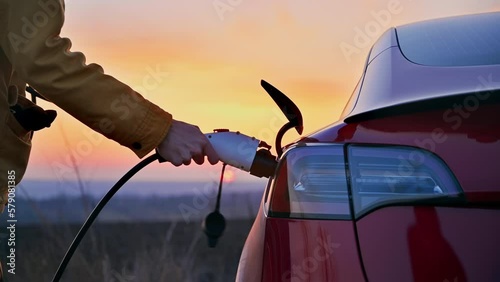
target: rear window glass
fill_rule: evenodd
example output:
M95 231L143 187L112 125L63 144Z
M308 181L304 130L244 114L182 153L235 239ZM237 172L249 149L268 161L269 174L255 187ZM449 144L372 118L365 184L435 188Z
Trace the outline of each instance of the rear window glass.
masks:
M434 20L402 26L396 29L399 43L402 52L408 60L421 65L438 66L462 66L489 65L500 64L500 13L485 14Z

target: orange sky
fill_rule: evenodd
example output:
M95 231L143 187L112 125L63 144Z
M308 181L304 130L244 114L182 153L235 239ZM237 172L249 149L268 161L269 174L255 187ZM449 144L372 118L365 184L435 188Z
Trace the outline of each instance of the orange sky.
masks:
M337 119L358 79L370 47L379 35L389 27L431 18L500 10L498 1L413 1L409 0L355 1L248 1L244 0L176 1L152 0L135 1L111 0L67 0L66 5L66 21L63 35L72 39L74 51L81 51L86 54L88 63L94 62L103 66L106 72L128 84L149 99L173 114L174 118L196 124L206 133L215 128L229 128L274 143L274 136L284 120L274 103L260 87L260 79L265 79L286 93L302 110L306 134L333 122ZM60 110L59 115L51 128L35 134L31 161L25 178L72 180L76 177L67 156L72 150L83 179L117 179L138 160L132 152L98 136ZM221 166L175 168L167 164L151 166L139 174L138 178L158 180L213 180ZM364 46L356 46L354 40L357 30L363 31L370 26L375 27L367 38L369 42ZM167 74L152 85L143 83L154 69ZM353 46L356 52L347 57L341 49L341 44ZM291 131L285 139L290 141L299 137ZM236 177L248 179L245 174L237 173ZM377 15L390 15L382 20ZM56 106L43 104L48 109Z

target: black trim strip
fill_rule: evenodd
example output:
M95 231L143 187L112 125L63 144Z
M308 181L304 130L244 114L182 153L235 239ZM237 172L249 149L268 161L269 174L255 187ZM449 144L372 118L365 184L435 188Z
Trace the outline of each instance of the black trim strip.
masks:
M348 157L348 144L343 145L344 157L345 167L346 173L346 177L349 200L350 211L353 218L355 217L355 212L353 200L353 196L351 179L351 175ZM353 219L353 229L356 242L357 250L360 266L362 270L365 281L368 281L367 274L364 265L364 261L362 255L358 233L357 226L357 221Z

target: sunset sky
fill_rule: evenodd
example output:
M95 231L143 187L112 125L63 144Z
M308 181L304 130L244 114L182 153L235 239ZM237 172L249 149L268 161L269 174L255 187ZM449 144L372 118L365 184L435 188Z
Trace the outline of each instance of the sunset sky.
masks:
M275 134L284 120L274 103L260 86L260 79L265 79L288 95L302 110L306 134L336 121L359 77L368 51L379 35L389 27L432 18L500 10L499 1L413 1L409 0L353 1L298 1L198 0L176 1L154 0L133 1L113 0L67 0L66 5L66 21L62 36L71 38L74 51L81 51L86 55L88 63L98 63L110 74L134 88L144 96L173 114L174 118L198 125L206 133L215 128L228 128L273 143ZM51 128L36 133L33 143L32 155L25 179L58 179L62 181L76 179L76 173L66 171L71 165L66 155L73 150L81 177L87 180L116 180L139 160L130 150L92 134L85 126L60 110L59 115ZM211 166L175 168L167 163L148 167L138 175L138 179L168 181L213 180L221 165ZM156 70L162 74L154 87L148 87L142 82ZM354 38L361 31L368 40L367 44L356 45ZM290 142L300 136L290 130L285 139ZM351 46L353 53L347 55L340 46ZM245 174L237 173L234 178L249 179ZM56 108L52 104L41 103L46 108Z

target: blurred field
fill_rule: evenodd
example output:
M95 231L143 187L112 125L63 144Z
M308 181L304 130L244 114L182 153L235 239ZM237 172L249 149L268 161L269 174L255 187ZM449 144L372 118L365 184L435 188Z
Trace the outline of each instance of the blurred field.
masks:
M245 240L252 223L251 219L243 220L228 220L226 230L216 249L210 249L200 226L201 222L186 223L181 221L149 223L100 223L92 227L89 233L80 245L64 275L62 281L74 282L87 281L121 282L136 281L194 281L199 282L226 281L234 281L240 254ZM6 274L6 282L51 281L53 275L66 250L80 226L76 224L65 224L63 225L38 225L17 227L16 275ZM1 244L2 262L6 273L5 254L7 253L6 244Z

